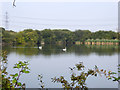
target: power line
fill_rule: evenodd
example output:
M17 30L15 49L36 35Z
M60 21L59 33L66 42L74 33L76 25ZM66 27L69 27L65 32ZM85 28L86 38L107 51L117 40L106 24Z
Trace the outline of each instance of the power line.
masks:
M13 24L21 23L24 24L28 24L37 25L41 25L54 26L114 26L115 24L79 24L81 25L75 24L76 25L70 24L51 24L41 23L37 23L25 22L20 22L16 21L14 22L10 22ZM118 24L116 24L116 25L117 25Z
M78 20L72 19L55 19L43 18L39 18L25 17L11 16L9 17L13 17L9 19L8 15L7 11L6 14L3 16L6 18L2 18L3 20L4 23L5 21L5 28L8 29L9 22L12 26L17 27L26 28L24 27L28 28L33 27L37 28L36 27L38 28L38 26L41 27L50 28L54 26L54 28L57 27L57 28L60 27L68 27L66 28L70 27L68 28L75 27L82 27L82 26L86 27L86 26L90 27L93 26L91 27L105 26L115 26L119 25L115 23L113 25L113 23L99 24L93 24L95 23L91 24L93 23L87 24L79 24L81 25L76 24L72 25L74 24L68 24L64 23L66 24L61 23L63 24L49 23L51 22L47 23L43 23L43 21L58 21L56 22L63 21L69 21L69 22L73 20L74 21L81 21L79 18ZM27 21L27 20L26 21L28 22L20 21L22 20L26 20L24 19L39 20L43 20L40 24L39 22L37 23L32 22L34 21L30 22L30 20ZM14 18L18 18L19 19L14 19ZM17 21L14 21L15 20Z
M22 19L20 18L25 19L30 19L28 20L32 19L30 20L36 20L49 21L63 21L61 22L65 21L69 21L67 22L72 21L78 21L76 22L81 21L86 21L90 20L86 18L82 19L84 18L78 19L58 19L52 18L54 19L48 18L40 18L28 17L14 16L10 16L11 18L15 18ZM93 21L96 20L102 20L102 18L97 18L99 19L89 19ZM107 18L106 20L109 21L107 20L115 19L115 17L110 17L112 18ZM104 20L105 22L105 18ZM3 14L3 16L4 16L4 15Z
M119 25L117 23L113 23L99 24L93 24L95 23L91 24L58 24L50 23L52 24L46 23L38 23L30 22L18 21L10 20L10 23L15 24L19 23L24 24L30 25L28 24L33 25L37 26L35 25L39 26L37 25L41 26L39 25L46 26L114 26ZM2 20L3 22L5 21L3 20Z

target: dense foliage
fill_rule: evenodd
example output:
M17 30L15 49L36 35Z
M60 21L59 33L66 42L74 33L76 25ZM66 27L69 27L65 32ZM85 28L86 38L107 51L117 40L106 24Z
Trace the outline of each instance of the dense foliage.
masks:
M40 45L43 41L46 44L73 44L77 41L79 41L83 42L88 39L119 39L118 37L119 33L111 31L102 31L92 32L88 30L79 30L73 31L65 29L56 29L50 30L52 29L38 30L26 29L26 30L18 32L10 31L8 31L3 28L1 28L2 30L2 39L3 43L16 44L20 44L37 45L35 44Z
M18 72L14 74L8 74L7 69L7 60L8 62L7 57L7 53L8 52L4 51L2 53L2 59L1 64L2 62L1 68L2 74L1 72L2 79L2 83L1 81L2 87L2 89L5 90L9 88L25 88L25 83L21 83L19 80L19 79L21 75L21 74L25 74L30 73L30 69L28 67L29 63L27 61L21 62L23 61L19 61L18 64L17 62L13 68L18 70Z
M16 32L10 30L10 31L5 30L4 28L0 28L0 29L2 32L2 42L5 43L13 44L15 42L16 36Z
M86 69L82 62L80 62L80 63L75 65L75 67L69 69L73 72L72 73L70 79L70 81L67 81L64 76L60 76L59 78L54 77L53 79L52 77L52 82L57 83L61 83L63 88L70 88L68 89L77 88L81 88L83 90L88 90L87 83L86 85L86 81L90 76L94 76L97 77L99 74L100 76L104 75L108 80L111 79L114 81L118 81L119 83L119 76L118 78L113 75L117 73L109 71L108 72L105 70L101 69L101 70L96 66L92 69L90 69L86 70ZM74 72L75 68L78 72L76 73Z

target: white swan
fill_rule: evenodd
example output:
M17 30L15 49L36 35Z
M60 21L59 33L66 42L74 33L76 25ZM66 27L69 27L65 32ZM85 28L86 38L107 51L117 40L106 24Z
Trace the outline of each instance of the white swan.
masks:
M39 49L42 50L42 46L39 46Z
M68 50L66 48L65 46L65 49L61 49L64 51Z

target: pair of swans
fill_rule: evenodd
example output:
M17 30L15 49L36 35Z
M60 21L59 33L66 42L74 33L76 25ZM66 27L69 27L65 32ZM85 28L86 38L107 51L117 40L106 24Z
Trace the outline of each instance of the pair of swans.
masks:
M67 50L66 47L63 49L61 50L65 51ZM39 49L42 50L42 46L39 46Z

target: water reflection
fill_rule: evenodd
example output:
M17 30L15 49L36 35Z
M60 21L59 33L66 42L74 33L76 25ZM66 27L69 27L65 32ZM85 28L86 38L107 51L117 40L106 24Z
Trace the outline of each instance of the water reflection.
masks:
M12 67L14 64L20 60L30 60L30 67L31 73L28 75L23 75L21 79L21 81L26 83L27 88L35 88L35 87L39 88L38 81L36 78L37 78L38 74L42 74L44 77L43 81L46 83L45 87L48 88L52 87L55 88L61 88L61 85L51 83L51 78L56 76L57 77L61 76L62 74L65 78L66 76L66 80L69 80L70 75L69 68L80 62L83 62L86 67L91 69L92 68L96 65L97 66L104 69L109 70L116 72L117 72L118 55L117 55L119 51L118 50L118 46L96 46L74 45L70 45L66 46L67 50L65 53L62 49L65 48L65 45L44 45L41 51L37 46L15 46L17 47L4 46L3 49L8 51L8 72L11 73L15 72ZM117 86L117 84L112 81L105 79L107 78L101 77L95 78L91 77L86 83L87 83L88 87L93 88L116 88ZM104 56L104 57L101 56L105 55Z
M107 55L111 56L112 55L120 52L119 48L118 50L119 46L94 46L90 45L92 46L88 45L89 46L81 45L70 45L66 46L67 50L65 53L62 49L65 48L65 45L45 45L41 48L43 49L41 50L36 46L18 46L14 47L8 46L3 46L3 50L7 50L9 52L7 53L15 52L20 55L25 55L29 56L43 54L41 55L46 55L48 56L54 54L54 55L63 54L75 53L75 55L80 55L78 56L83 55L88 55L92 53L95 53L100 56L103 55Z

